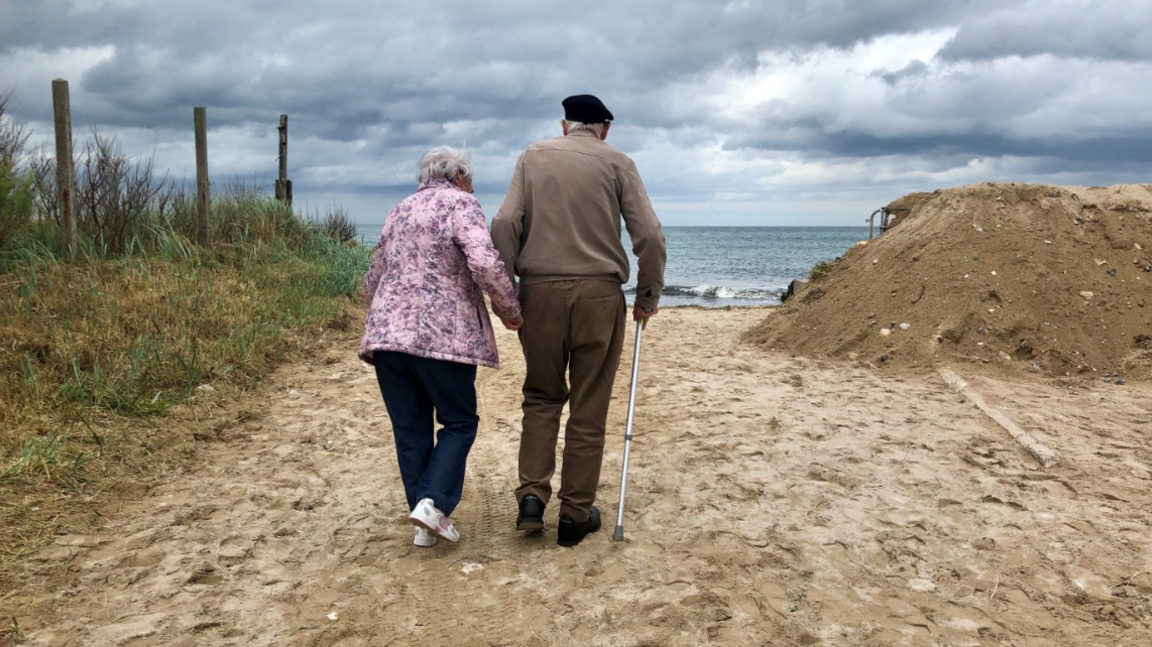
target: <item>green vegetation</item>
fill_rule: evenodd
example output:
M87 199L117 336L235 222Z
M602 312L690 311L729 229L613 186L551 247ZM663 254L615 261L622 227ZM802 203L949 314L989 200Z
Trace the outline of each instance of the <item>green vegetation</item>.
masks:
M820 279L825 275L833 268L834 264L832 261L820 261L815 264L810 271L808 278L814 281Z
M151 161L130 162L112 140L95 135L82 148L76 165L79 243L75 262L65 262L59 246L59 217L55 202L55 169L51 158L23 158L18 144L0 165L0 421L0 528L16 529L34 501L82 492L118 464L143 465L147 458L130 454L141 445L132 430L149 430L147 424L205 383L251 385L294 350L306 346L316 329L351 326L350 302L357 299L370 254L340 234L354 228L343 211L330 212L322 225L297 215L263 191L241 184L217 187L210 211L212 248L194 244L195 196L153 173ZM4 117L4 96L0 96L0 142L21 140L17 125ZM0 530L1 545L13 537Z

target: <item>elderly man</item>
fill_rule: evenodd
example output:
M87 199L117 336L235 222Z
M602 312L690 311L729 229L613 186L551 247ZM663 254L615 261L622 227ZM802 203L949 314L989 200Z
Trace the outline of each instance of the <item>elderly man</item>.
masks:
M561 413L565 403L570 402L561 475L558 544L571 547L600 527L600 511L593 505L602 464L606 419L625 333L627 307L621 285L629 279L630 265L621 240L621 215L640 265L632 319L646 323L657 314L666 256L665 238L633 160L604 142L614 116L597 97L580 94L564 100L563 136L530 145L519 157L507 195L492 225L493 241L508 271L518 277L524 322L519 334L526 362L519 474L517 528L528 532L544 528L544 509L551 496Z

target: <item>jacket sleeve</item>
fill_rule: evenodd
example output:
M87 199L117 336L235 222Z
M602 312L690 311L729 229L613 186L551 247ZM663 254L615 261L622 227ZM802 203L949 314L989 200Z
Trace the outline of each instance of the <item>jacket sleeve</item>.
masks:
M515 281L515 267L521 248L521 239L526 209L524 187L524 159L526 153L522 153L517 161L509 188L492 225L492 241L499 254L510 280Z
M494 312L503 320L521 315L521 310L512 282L491 239L484 216L476 199L470 196L458 201L452 210L453 241L464 253L473 280L490 296Z
M393 216L391 211L387 217L373 252L369 267L364 280L364 296L366 306L370 308L380 282L386 270L387 256L387 239L388 224Z
M666 243L662 228L634 163L629 159L627 164L621 171L621 184L620 203L625 225L633 244L633 251L638 258L636 303L648 311L657 307L663 286L666 257Z

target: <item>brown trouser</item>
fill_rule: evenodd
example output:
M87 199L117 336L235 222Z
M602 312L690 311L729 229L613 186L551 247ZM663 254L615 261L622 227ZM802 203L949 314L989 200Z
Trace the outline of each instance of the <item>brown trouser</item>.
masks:
M519 295L525 320L519 334L526 361L522 431L519 458L519 487L516 491L517 501L531 493L547 504L552 492L551 479L555 471L556 451L562 408L570 399L570 415L566 426L560 490L561 512L579 523L588 519L596 493L603 455L606 422L615 375L621 355L627 308L620 283L597 280L563 280L521 286ZM571 391L565 374L570 373Z

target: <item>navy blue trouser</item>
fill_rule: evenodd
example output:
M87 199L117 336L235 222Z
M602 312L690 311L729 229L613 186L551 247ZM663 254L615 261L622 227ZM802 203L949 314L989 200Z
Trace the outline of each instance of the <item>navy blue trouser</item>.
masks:
M381 393L393 427L400 471L409 509L414 509L418 501L429 497L446 516L451 514L461 499L467 458L478 429L477 401L475 388L476 366L455 362L425 358L398 352L374 351L374 364ZM433 413L441 428L434 436Z

